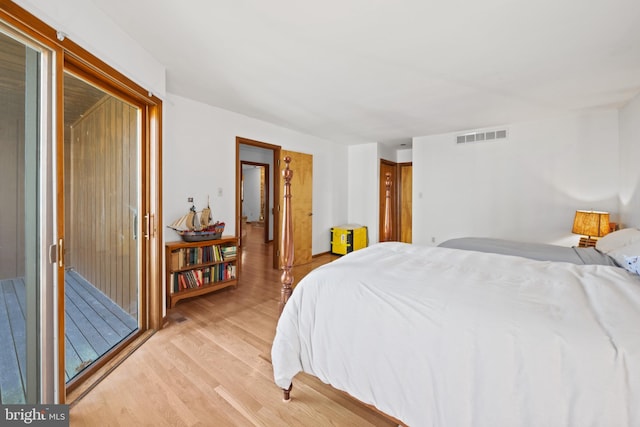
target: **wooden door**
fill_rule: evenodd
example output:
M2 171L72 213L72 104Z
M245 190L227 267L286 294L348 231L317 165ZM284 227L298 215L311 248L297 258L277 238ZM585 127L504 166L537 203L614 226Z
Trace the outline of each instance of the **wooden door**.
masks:
M293 265L302 265L311 262L312 258L312 189L313 167L313 156L308 154L284 150L281 150L279 172L280 178L285 164L283 159L288 156L291 157L290 168L293 172L293 177L291 181L291 210L293 225L294 254ZM280 199L278 203L280 207L282 203L281 197L284 193L283 189L284 181L280 179ZM282 210L278 208L278 218L279 230L281 230L282 218ZM278 242L281 235L282 234L278 233Z
M410 163L399 164L400 172L400 181L399 185L400 191L400 198L399 202L400 210L400 242L411 243L412 241L412 164Z
M387 173L391 174L391 189L390 193L391 213L391 237L387 240L394 241L398 241L398 215L397 202L398 198L397 194L398 182L397 164L386 160L381 159L380 165L379 188L379 241L384 241L384 227L385 211L386 189L386 175Z
M412 163L405 163L399 164L387 160L381 159L380 164L379 187L379 241L383 241L387 240L411 243L412 239ZM388 173L391 177L390 200L390 216L391 234L389 239L384 239L384 231L386 203L386 177Z

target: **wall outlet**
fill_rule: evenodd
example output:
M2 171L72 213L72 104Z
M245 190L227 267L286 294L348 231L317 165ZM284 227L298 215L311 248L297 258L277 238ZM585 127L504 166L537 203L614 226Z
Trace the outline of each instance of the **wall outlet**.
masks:
M188 203L193 203L193 199L194 201L193 197L188 197Z

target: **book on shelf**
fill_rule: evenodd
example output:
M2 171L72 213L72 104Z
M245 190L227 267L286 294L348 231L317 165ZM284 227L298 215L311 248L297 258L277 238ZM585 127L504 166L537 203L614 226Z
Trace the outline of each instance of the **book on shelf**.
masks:
M222 254L222 259L225 261L230 261L236 259L237 255L237 247L235 246L225 246L221 248Z
M229 246L215 245L198 247L188 248L181 248L171 252L171 269L176 270L183 269L192 266L216 262L232 261L236 259L237 255L237 248L235 245Z
M237 239L226 238L220 241L207 241L195 244L191 243L173 242L166 245L165 261L166 265L165 291L167 292L167 308L174 307L177 302L183 299L192 297L225 288L229 286L237 286L237 270L239 262L238 257L239 248Z
M172 293L176 293L185 290L197 288L206 285L218 282L235 279L236 277L236 265L232 263L222 263L203 268L171 273L170 278L170 283L172 283Z
M194 270L188 270L188 271L172 273L170 278L172 285L173 283L172 290L174 292L179 292L183 290L196 288L198 287L202 287L204 283L204 271L200 269Z
M172 269L177 269L181 268L180 256L180 252L178 251L172 251L171 254L171 265Z
M235 279L236 275L236 265L234 264L228 263L230 264L226 264L225 271L225 279L227 280L231 279Z

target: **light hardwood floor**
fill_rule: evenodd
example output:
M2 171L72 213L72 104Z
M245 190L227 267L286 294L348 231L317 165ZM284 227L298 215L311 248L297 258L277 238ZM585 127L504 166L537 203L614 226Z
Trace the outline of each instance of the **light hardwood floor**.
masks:
M373 410L314 378L300 373L295 379L291 402L283 403L281 390L273 382L270 351L278 315L278 304L280 289L280 272L271 268L271 245L262 245L262 228L250 227L244 244L242 269L238 288L225 290L181 302L167 313L167 325L154 335L93 389L71 406L70 417L71 426L370 426L384 426L397 425ZM322 255L306 266L293 268L296 282L313 268L334 259L329 255Z

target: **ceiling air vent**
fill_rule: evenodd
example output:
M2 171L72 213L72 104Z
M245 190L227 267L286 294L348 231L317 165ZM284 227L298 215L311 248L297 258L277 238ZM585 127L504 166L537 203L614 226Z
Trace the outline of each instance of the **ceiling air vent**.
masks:
M493 131L473 132L464 134L456 136L456 143L461 144L473 142L479 142L496 140L503 139L507 139L507 130L491 130Z

